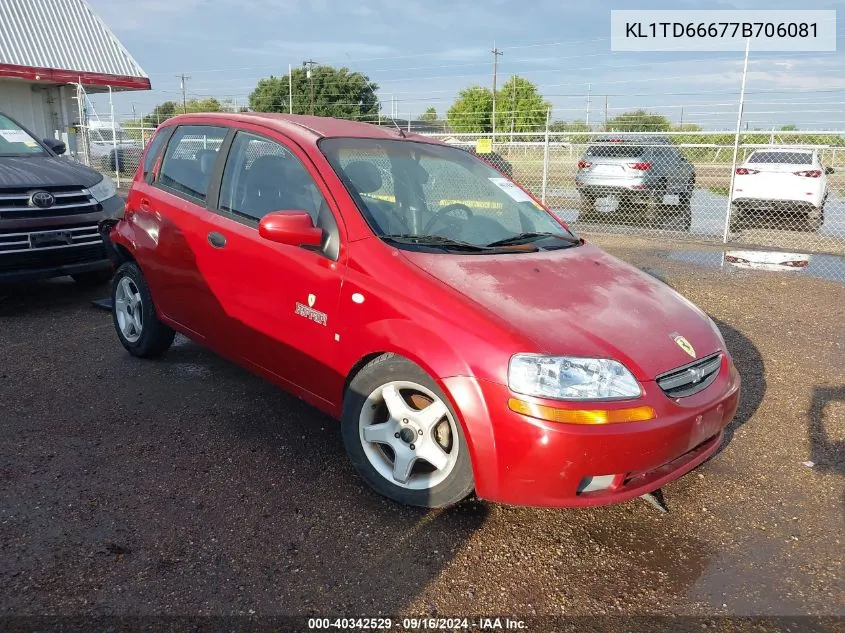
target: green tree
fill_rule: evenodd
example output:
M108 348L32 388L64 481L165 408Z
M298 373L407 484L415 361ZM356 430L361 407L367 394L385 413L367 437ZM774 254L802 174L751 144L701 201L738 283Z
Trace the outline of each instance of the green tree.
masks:
M456 100L447 112L447 121L450 127L457 133L486 133L492 131L492 114L493 98L491 89L479 86L471 86L460 91Z
M590 128L584 120L565 121L559 120L550 123L549 128L550 132L589 132Z
M293 112L297 114L309 114L311 109L311 90L313 81L314 115L321 116L361 120L376 120L378 115L379 105L376 93L378 86L363 74L344 68L337 68L329 66L315 66L309 80L305 69L293 69L291 78L287 75L261 79L249 97L250 108L257 112L266 112L289 113L289 86L292 79L293 91Z
M496 100L496 128L498 132L541 133L545 130L548 111L551 105L543 99L535 84L528 80L514 75L497 91Z
M182 103L174 101L167 101L155 106L151 113L145 116L141 120L141 126L153 128L170 118L183 113L220 112L230 109L230 104L222 102L217 99L212 97L186 100L184 109Z
M422 115L420 115L420 120L428 122L432 122L437 121L437 113L435 107L428 107Z
M609 120L605 127L605 131L626 132L647 132L668 131L672 129L672 125L668 118L662 115L640 109L635 111L626 112Z
M780 127L781 132L782 131L797 131L798 129L797 125L793 124L787 124Z

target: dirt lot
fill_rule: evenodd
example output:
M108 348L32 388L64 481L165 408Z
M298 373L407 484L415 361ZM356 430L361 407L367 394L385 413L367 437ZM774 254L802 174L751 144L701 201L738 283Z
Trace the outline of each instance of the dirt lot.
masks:
M135 360L117 343L108 314L89 305L104 291L80 291L68 280L0 290L0 429L0 611L5 614L239 614L400 615L636 613L640 614L845 615L843 574L845 473L845 286L801 275L711 270L667 259L652 243L628 238L596 238L605 248L661 277L717 318L745 382L741 405L723 450L698 470L664 490L671 512L664 516L640 500L612 507L583 510L523 509L472 501L447 511L429 513L400 507L365 490L347 464L336 423L251 375L183 339L159 362Z

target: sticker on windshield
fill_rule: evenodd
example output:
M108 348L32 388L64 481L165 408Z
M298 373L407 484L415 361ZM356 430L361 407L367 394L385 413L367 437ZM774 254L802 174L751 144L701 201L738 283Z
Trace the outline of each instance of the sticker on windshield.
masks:
M32 138L24 130L8 129L0 129L0 136L8 142L11 143L23 143L32 142Z
M489 180L503 191L516 202L529 202L533 199L525 192L512 182L506 178L489 178Z

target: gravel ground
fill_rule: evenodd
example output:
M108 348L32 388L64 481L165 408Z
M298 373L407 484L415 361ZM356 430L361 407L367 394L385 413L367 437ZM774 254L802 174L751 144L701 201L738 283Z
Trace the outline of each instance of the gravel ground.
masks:
M63 280L0 290L0 391L3 440L0 450L0 614L279 614L364 615L508 613L512 614L845 615L843 488L845 462L845 286L796 273L728 272L671 261L650 241L607 237L595 239L608 250L659 276L710 313L721 327L744 380L743 399L723 450L690 475L663 489L671 512L664 516L640 500L610 507L581 510L524 509L471 501L446 511L428 512L400 507L364 489L347 463L336 423L270 385L182 338L160 362L132 359L117 342L109 314L89 305L104 291L83 291Z

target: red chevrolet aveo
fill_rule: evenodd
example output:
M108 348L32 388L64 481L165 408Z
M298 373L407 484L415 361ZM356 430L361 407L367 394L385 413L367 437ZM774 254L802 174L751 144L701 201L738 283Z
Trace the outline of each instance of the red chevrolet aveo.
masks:
M174 117L158 129L133 180L122 219L102 228L117 268L113 283L114 324L122 345L137 357L162 355L177 331L266 378L341 421L343 442L357 474L377 492L402 503L433 508L452 504L469 495L510 504L541 506L587 506L623 501L647 493L693 469L715 452L737 407L740 379L717 328L709 317L669 287L579 238L528 193L476 156L463 150L391 128L318 117L254 114L203 114Z

